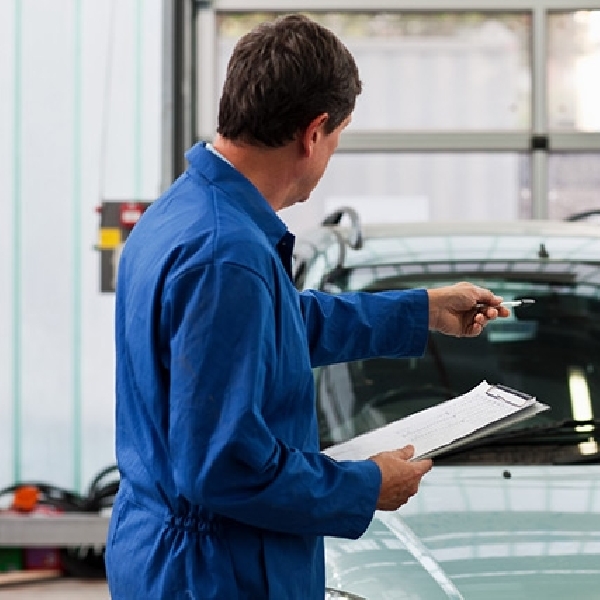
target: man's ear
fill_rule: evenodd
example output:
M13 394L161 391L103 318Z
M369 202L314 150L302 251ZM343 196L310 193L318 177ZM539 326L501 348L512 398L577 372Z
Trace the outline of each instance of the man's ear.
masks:
M322 113L312 120L303 132L300 133L299 140L303 157L310 157L312 153L314 146L319 140L321 135L325 135L325 125L329 117L327 113Z

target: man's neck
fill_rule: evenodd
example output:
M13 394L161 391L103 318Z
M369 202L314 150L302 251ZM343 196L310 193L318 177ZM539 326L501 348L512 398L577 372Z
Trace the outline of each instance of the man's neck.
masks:
M207 149L217 156L225 162L229 164L229 165L233 167L233 164L226 158L217 150L215 148L211 143L207 143L206 145Z
M270 205L276 212L289 205L289 199L293 194L294 171L294 149L291 144L280 148L262 148L241 143L235 143L222 137L218 133L212 144L214 149L228 162L254 184Z

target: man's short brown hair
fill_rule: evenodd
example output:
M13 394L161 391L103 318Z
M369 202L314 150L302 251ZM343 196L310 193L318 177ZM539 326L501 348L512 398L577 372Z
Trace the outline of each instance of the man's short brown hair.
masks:
M217 132L227 139L266 147L280 147L293 140L297 133L304 130L319 114L327 113L326 133L331 133L352 113L357 95L361 93L361 82L356 64L350 52L338 38L329 30L303 15L296 14L281 17L274 21L260 24L239 40L229 61L219 108Z

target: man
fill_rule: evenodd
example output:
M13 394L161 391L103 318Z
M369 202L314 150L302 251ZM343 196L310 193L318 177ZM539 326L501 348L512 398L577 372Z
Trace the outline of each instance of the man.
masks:
M304 17L295 14L255 29L239 41L230 60L219 110L218 132L213 145L197 144L187 154L189 169L147 211L129 236L120 261L116 300L117 396L117 455L121 478L107 542L107 571L112 600L239 600L322 600L324 595L323 535L359 538L377 510L395 510L415 494L422 476L432 467L429 460L411 461L412 447L380 454L369 460L337 462L319 453L312 367L376 356L420 356L424 351L429 328L465 336L478 335L488 320L509 314L492 292L466 283L439 289L333 296L318 292L297 293L291 280L293 238L275 212L307 199L321 177L350 118L361 85L352 55L332 33ZM482 313L476 310L477 302L491 306Z

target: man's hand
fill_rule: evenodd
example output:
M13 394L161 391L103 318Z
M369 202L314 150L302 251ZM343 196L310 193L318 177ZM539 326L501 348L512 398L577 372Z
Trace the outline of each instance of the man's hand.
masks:
M453 285L439 288L429 289L429 328L450 335L461 337L474 337L481 333L487 322L498 317L507 317L510 313L508 309L500 305L502 298L489 290L466 282L462 282ZM484 309L478 306L484 305Z
M409 462L414 454L414 448L411 444L399 450L380 453L370 458L379 466L382 476L382 481L379 498L376 506L377 510L391 511L395 510L406 503L418 490L421 479L432 467L432 461L428 459Z

